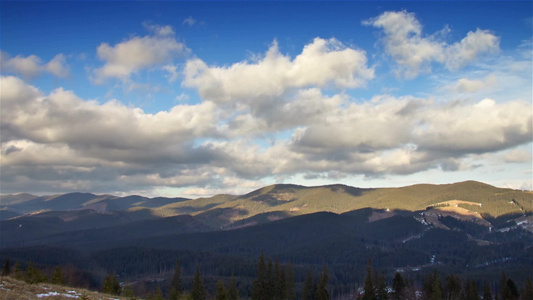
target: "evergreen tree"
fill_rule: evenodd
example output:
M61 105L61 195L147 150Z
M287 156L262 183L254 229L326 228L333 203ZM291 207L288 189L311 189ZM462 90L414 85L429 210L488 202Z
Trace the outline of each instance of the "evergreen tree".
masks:
M376 298L380 300L386 300L388 299L388 295L386 278L384 272L381 273L381 274L377 276L376 294Z
M151 300L164 300L164 298L163 298L161 289L158 285L154 293L155 294L153 294L148 298Z
M294 272L292 264L292 262L290 262L287 268L286 275L286 299L291 300L295 299L295 293L294 289L295 287L294 276Z
M201 277L199 269L199 265L197 265L197 267L196 272L194 276L193 283L190 294L192 300L205 300L207 296L206 297L206 292L204 288L203 281Z
M531 279L528 278L524 284L523 288L522 289L522 299L524 300L533 299L533 285Z
M102 289L103 292L109 294L116 295L120 295L122 291L121 292L121 288L117 275L114 273L113 275L109 274L106 277L103 284Z
M486 283L483 287L483 300L492 300L493 298L491 290L489 285Z
M42 282L46 281L46 279L44 275L34 266L32 262L30 262L27 267L25 276L24 280L28 283L33 284Z
M279 265L279 262L277 258L274 267L274 299L280 299L278 300L286 299L287 297L287 287L285 271L283 267Z
M392 291L393 289L391 296L392 300L400 300L405 298L404 291L405 293L405 283L400 273L397 272L394 277L392 283Z
M271 259L269 259L269 261L267 271L267 280L265 294L265 298L268 299L273 299L275 294L275 282L276 280L274 275L273 264Z
M366 271L366 276L364 280L364 294L362 298L362 300L375 300L377 299L372 278L372 261L369 259Z
M221 280L218 280L217 283L217 287L216 300L228 300L228 294Z
M172 279L170 283L171 284L170 288L169 297L170 300L178 300L180 297L182 293L182 288L181 269L180 262L181 261L177 260L174 273Z
M505 273L506 272L502 272L502 275L500 283L500 296L501 300L515 300L519 298L518 290L513 280L507 277Z
M471 280L466 279L465 282L463 290L463 294L462 299L467 300L480 300L480 297L478 292L478 288L477 284L475 280L469 281Z
M58 265L55 269L53 274L52 275L51 282L54 284L63 285L65 284L65 280L60 266Z
M12 273L13 273L15 279L22 280L24 277L22 270L20 266L19 262L16 262L13 269Z
M11 259L7 258L2 271L2 276L9 276L11 272L10 260Z
M267 300L268 290L267 292L268 286L268 274L267 267L265 261L264 253L262 250L257 267L257 279L253 282L252 293L252 300Z
M318 300L329 300L330 298L329 294L327 290L327 286L329 279L328 273L326 265L324 265L323 270L323 272L320 277L318 286L317 287L315 299Z
M456 275L453 274L449 275L445 278L445 284L443 293L444 297L444 299L452 300L456 300L460 299L462 290L461 281Z
M228 290L228 300L237 300L239 299L239 295L238 290L236 285L236 281L234 276L232 274L232 276L229 289Z
M426 299L433 300L441 300L442 298L442 284L437 271L435 270L430 274L426 276L425 277L423 287L424 298Z
M304 286L302 293L302 300L312 300L313 298L313 277L311 268L309 268L309 269Z
M133 290L131 286L132 285L128 285L124 287L123 294L126 297L131 300L133 300L137 299Z

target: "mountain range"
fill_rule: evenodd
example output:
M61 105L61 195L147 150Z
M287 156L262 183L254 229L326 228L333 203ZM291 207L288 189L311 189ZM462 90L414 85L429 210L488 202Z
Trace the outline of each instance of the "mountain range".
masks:
M30 261L45 267L68 264L84 274L88 285L97 285L104 272L121 274L123 281L159 278L165 283L177 258L181 260L185 276L192 276L196 264L203 264L205 273L214 281L234 275L241 279L244 294L249 287L254 275L255 261L261 251L283 263L294 263L296 281L303 282L308 266L318 269L325 263L329 267L334 294L340 295L362 280L367 259L372 259L376 267L387 273L402 271L419 280L422 271L434 268L489 280L503 270L521 279L530 276L533 263L533 192L499 188L475 181L450 184L438 185L423 184L396 188L363 189L339 184L315 187L281 184L268 186L243 195L221 195L196 199L131 196L123 197L78 193L47 196L24 194L1 196L0 256L24 264Z

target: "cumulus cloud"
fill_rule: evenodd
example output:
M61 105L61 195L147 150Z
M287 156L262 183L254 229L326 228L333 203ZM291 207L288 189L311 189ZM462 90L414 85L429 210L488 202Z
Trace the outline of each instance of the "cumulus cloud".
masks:
M59 191L79 190L109 192L167 186L188 188L187 193L199 195L207 190L220 191L241 183L255 185L264 177L314 174L334 178L360 173L370 177L392 174L410 174L434 168L450 171L470 168L465 159L472 155L498 153L532 142L532 104L527 102L511 101L500 103L487 99L478 101L440 102L407 96L401 98L385 95L376 96L369 101L358 102L343 94L327 96L317 87L298 90L283 97L280 105L268 112L240 111L226 111L211 100L192 105L179 104L167 111L152 114L122 104L115 100L101 104L94 101L82 99L72 92L60 88L46 94L16 77L1 77L2 93L0 161L2 168L1 178L3 191L9 192L30 185L37 189ZM255 139L265 132L288 132L291 138L282 138L266 146ZM506 161L522 161L527 153L510 151L505 156Z
M196 88L204 99L222 103L237 101L253 101L258 98L280 96L289 90L316 86L323 87L330 85L340 88L357 88L365 85L366 81L373 78L374 74L373 69L366 66L367 61L365 52L347 47L335 39L327 39L315 38L312 43L305 46L301 53L293 59L280 53L276 40L262 58L255 61L245 61L222 67L210 66L200 59L187 60L184 73L185 77L182 86Z
M499 38L495 36L487 30L478 29L474 32L470 31L460 42L449 44L438 39L438 34L431 36L424 36L422 33L422 26L413 13L405 11L397 12L386 12L375 18L363 22L364 25L372 26L383 30L384 34L382 41L385 46L386 53L392 57L398 65L397 74L407 78L414 78L420 73L428 73L431 69L431 65L434 61L440 63L450 70L456 70L463 67L469 63L475 61L479 55L486 53L494 53L499 51Z
M123 80L129 79L132 74L152 67L165 65L171 62L176 55L187 53L188 49L184 44L177 41L170 26L148 25L144 25L155 34L142 37L136 36L112 46L107 43L103 43L98 46L97 51L98 58L106 63L103 66L94 70L94 83L101 83L110 78L117 78Z
M497 85L497 81L496 76L490 75L484 79L478 80L471 80L466 78L462 78L457 81L454 85L448 87L451 91L462 93L475 93L482 90L489 89L494 89Z
M35 55L30 55L26 57L19 55L12 57L5 51L0 51L0 64L2 67L2 73L9 72L22 76L27 79L32 79L44 73L48 73L58 77L66 77L69 73L69 68L66 62L66 57L62 54L58 54L47 63L43 63L41 58Z

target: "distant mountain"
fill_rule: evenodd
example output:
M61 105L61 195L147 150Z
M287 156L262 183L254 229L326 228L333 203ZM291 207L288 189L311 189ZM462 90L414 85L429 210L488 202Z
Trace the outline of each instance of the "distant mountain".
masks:
M519 278L527 278L533 265L533 193L496 187L474 181L437 185L422 184L398 188L363 189L340 184L314 187L283 184L268 186L243 195L218 195L207 198L190 199L178 198L148 198L135 195L124 197L78 193L48 196L36 196L25 194L1 196L0 257L24 264L32 262L51 269L59 264L71 265L90 278L102 276L103 271L120 274L123 280L165 282L178 258L182 261L185 274L191 278L197 264L201 264L213 288L219 278L228 280L234 273L243 285L242 289L249 292L255 274L256 260L261 250L284 263L294 263L297 281L302 285L309 267L319 270L327 263L336 294L352 287L354 282L361 283L367 261L371 258L375 266L391 276L398 271L406 273L415 280L422 281L420 270L428 272L433 269L493 280L503 271Z

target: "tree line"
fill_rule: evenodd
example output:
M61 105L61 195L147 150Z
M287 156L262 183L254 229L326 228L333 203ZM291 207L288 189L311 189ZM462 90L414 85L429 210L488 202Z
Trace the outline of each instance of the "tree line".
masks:
M425 275L422 284L417 286L413 280L397 271L390 282L384 272L379 272L373 268L372 262L369 258L364 279L363 286L354 291L353 298L363 300L479 300L533 300L533 285L529 277L520 287L503 271L498 285L491 286L486 283L481 286L474 280L460 277L454 274L444 276L435 270ZM300 290L296 285L292 263L282 264L277 260L267 259L262 251L257 263L256 276L249 293L241 296L255 300L291 300L295 299L310 300L327 300L331 299L330 292L328 268L324 265L322 271L316 276L310 267ZM220 300L238 300L240 296L236 278L232 275L230 283L217 280L215 294L206 292L205 284L198 264L189 289L185 291L182 275L182 268L179 260L177 260L168 288L162 291L160 286L148 293L148 299L159 300L167 299L172 300L186 299L197 300L215 299ZM1 275L8 276L33 284L43 282L64 285L66 281L61 266L57 266L49 276L29 262L24 270L17 261L13 267L9 258L4 263ZM137 299L131 286L120 282L116 273L108 274L100 286L103 293L126 296L130 299Z

